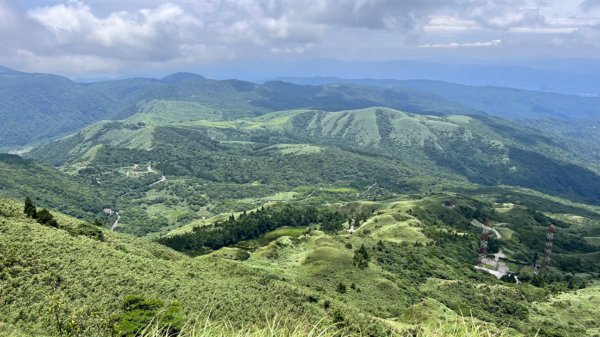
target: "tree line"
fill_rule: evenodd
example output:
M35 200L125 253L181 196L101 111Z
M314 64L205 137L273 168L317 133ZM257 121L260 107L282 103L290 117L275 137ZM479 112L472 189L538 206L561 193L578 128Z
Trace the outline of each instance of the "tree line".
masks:
M192 255L198 255L227 246L233 245L241 241L255 239L268 232L281 227L306 227L319 224L321 230L332 232L341 230L348 216L340 212L311 206L297 207L285 204L267 208L262 207L254 212L244 212L236 218L233 214L226 220L215 224L195 227L191 232L168 237L163 237L157 241L176 250Z

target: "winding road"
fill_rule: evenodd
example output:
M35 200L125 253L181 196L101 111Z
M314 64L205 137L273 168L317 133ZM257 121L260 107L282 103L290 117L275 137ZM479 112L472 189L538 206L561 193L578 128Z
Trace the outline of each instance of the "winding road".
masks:
M161 179L147 186L149 186L149 187L153 186L162 182L165 182L167 180L166 176L162 175Z
M115 231L115 230L117 227L120 219L120 215L118 211L115 211L115 213L117 216L117 218L113 224L111 228L111 231Z
M502 236L501 235L499 231L489 226L488 225L489 230L493 232L495 235L497 239L501 239ZM477 227L483 228L484 225L477 220L475 219L473 220L472 220L471 224Z

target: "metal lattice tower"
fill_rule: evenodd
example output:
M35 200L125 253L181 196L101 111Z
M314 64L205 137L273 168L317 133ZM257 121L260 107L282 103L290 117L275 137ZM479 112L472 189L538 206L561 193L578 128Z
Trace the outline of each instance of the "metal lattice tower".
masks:
M478 261L480 265L484 264L484 261L487 255L488 244L489 236L489 219L486 217L484 220L482 233L480 237L480 241L479 256Z
M549 266L550 262L550 258L552 251L553 241L554 237L554 233L557 231L555 226L551 223L548 227L547 232L545 248L544 253L544 258L542 264L540 268L542 270L546 270Z

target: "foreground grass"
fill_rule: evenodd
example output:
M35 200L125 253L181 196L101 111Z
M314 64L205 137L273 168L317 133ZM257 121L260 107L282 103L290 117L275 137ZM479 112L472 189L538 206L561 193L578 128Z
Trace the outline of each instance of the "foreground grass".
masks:
M259 326L252 325L241 328L236 327L232 324L224 322L203 321L189 322L176 337L299 337L326 337L373 336L369 333L347 332L335 324L328 327L323 327L319 324L315 325L298 324L275 318L263 325ZM496 328L468 317L461 317L452 322L438 322L434 324L412 326L399 329L391 333L387 336L436 337L504 337L515 336L514 332L500 331ZM174 337L169 332L160 329L160 324L154 323L139 332L140 337Z

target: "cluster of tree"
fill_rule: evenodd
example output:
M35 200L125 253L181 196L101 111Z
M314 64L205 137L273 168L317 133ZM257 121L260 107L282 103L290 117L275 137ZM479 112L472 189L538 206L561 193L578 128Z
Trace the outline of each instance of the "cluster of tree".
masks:
M366 222L370 215L372 215L374 211L373 209L367 209L357 214L353 217L350 217L348 220L349 227L353 226L357 229L362 223Z
M233 245L241 241L257 238L266 233L280 227L305 227L316 224L321 224L321 228L325 230L340 230L346 217L343 213L308 206L304 207L296 207L285 204L265 209L264 207L254 212L245 212L236 218L232 215L225 221L206 226L195 227L192 232L159 239L159 242L176 250L193 255L198 255L227 246Z
M38 211L36 207L33 203L31 199L27 197L24 204L24 214L33 219L36 219L37 222L43 225L58 228L59 226L58 222L54 218L52 214L45 208Z
M38 211L35 205L29 197L26 197L24 204L24 214L28 217L34 219L39 223L46 226L57 228L61 227L58 222L50 212L45 208ZM86 236L99 241L104 241L104 232L98 227L102 227L103 225L97 218L92 224L82 223L73 227L68 226L61 228L65 230L70 234L74 236Z
M353 259L353 264L359 268L364 269L368 267L370 258L368 252L366 248L363 243L360 248L356 250Z

